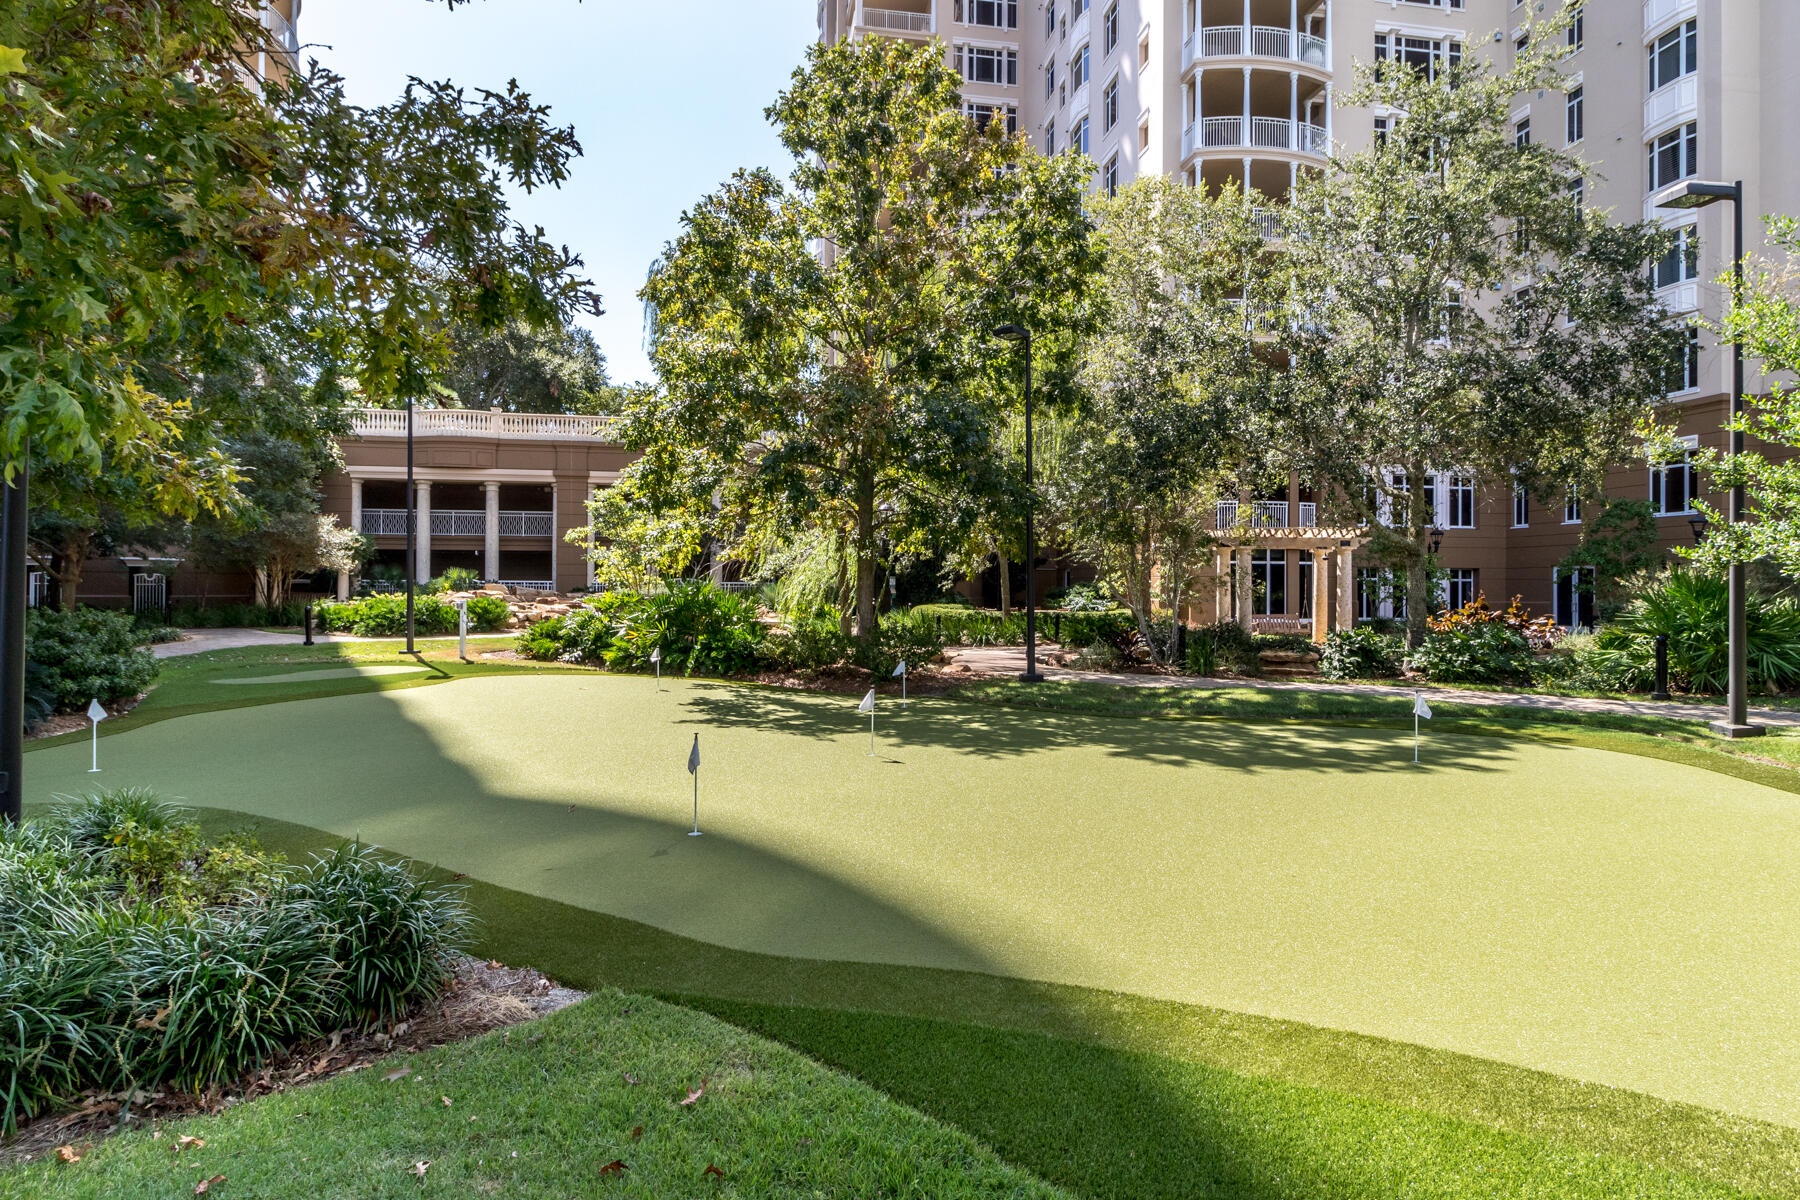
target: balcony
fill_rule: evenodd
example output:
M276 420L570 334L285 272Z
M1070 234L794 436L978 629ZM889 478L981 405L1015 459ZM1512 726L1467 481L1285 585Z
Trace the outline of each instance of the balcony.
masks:
M1656 289L1654 302L1666 312L1672 314L1684 314L1696 312L1701 308L1698 281L1688 281Z
M1647 95L1644 102L1644 126L1646 139L1668 127L1693 119L1697 114L1697 95L1698 73L1691 73Z
M864 6L859 2L854 17L854 27L868 32L895 35L913 35L929 37L935 35L935 11L920 12Z
M1311 528L1317 525L1317 505L1313 502L1301 502L1293 506L1284 501L1256 501L1251 504L1250 528L1256 529L1289 528L1290 507L1297 509L1298 528ZM1217 506L1216 529L1223 530L1237 528L1241 504L1236 501L1220 501Z
M1238 25L1208 27L1189 35L1184 41L1184 67L1206 60L1249 57L1276 60L1313 67L1322 71L1328 69L1327 43L1321 37L1282 27L1256 26L1246 27Z
M413 434L417 437L472 437L533 440L562 440L616 443L617 418L558 414L509 413L496 410L442 409L415 409ZM351 431L359 437L405 437L407 423L406 410L365 408L352 412Z
M1324 127L1286 118L1223 116L1203 118L1183 131L1182 157L1215 150L1273 150L1300 153L1324 157L1329 154L1329 141Z
M263 27L268 31L272 48L285 55L290 66L296 65L300 46L294 24L270 3L265 2L261 13Z
M433 509L430 513L430 532L433 537L485 537L486 513L480 510ZM498 536L548 539L553 536L553 516L549 511L503 510L498 513ZM403 508L366 508L361 512L361 533L372 536L405 536L407 511Z

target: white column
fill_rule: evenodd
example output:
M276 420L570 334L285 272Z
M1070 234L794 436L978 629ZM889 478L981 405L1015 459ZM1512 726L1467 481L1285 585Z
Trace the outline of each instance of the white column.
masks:
M1251 52L1251 31L1252 27L1251 10L1251 0L1243 0L1242 9L1242 36L1243 40L1241 52L1247 55Z
M1237 620L1241 627L1247 631L1253 629L1254 600L1252 562L1252 551L1248 548L1240 548L1235 551L1238 571L1236 582Z
M363 479L354 476L350 478L351 500L350 527L354 532L361 533L363 522Z
M593 559L594 541L592 529L592 510L591 505L585 514L588 526L588 533L585 545L585 551L584 555L586 563L585 575L586 579L586 587L591 591L595 588L597 581L594 558ZM598 489L590 487L588 496L590 503L597 493Z
M1338 589L1338 605L1337 624L1340 629L1353 629L1356 622L1356 590L1351 547L1339 547L1336 552L1336 565Z
M1298 6L1298 0L1290 0L1289 51L1290 57L1297 59L1299 47L1298 38L1299 29Z
M558 589L557 559L560 542L560 483L552 481L552 503L550 529L549 581L552 592Z
M488 582L496 582L501 576L500 558L499 507L500 483L491 481L483 482L485 497L484 536L484 579Z
M431 485L430 481L416 480L415 537L416 544L415 581L422 583L427 582L431 577Z
M1297 71L1290 71L1290 122L1297 126L1300 115L1298 105L1298 76ZM1298 149L1297 129L1294 134L1294 147Z
M1327 82L1325 90L1324 121L1326 144L1326 152L1330 153L1335 143L1333 135L1334 123L1334 90L1331 84Z
M1334 5L1330 0L1326 0L1324 16L1324 27L1323 34L1325 42L1325 61L1324 66L1327 72L1334 71L1332 31L1332 12Z

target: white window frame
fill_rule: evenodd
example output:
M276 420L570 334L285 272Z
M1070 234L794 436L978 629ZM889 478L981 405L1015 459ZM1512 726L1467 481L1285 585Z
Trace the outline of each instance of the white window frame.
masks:
M1567 145L1576 145L1585 139L1584 85L1577 85L1565 94L1565 136Z
M1100 103L1103 134L1111 132L1118 124L1120 77L1115 73L1102 88Z
M1118 0L1114 0L1103 13L1102 22L1103 48L1103 57L1109 57L1117 50L1119 43L1119 7Z
M1084 43L1071 56L1069 61L1070 71L1070 86L1075 89L1089 83L1091 74L1090 43Z
M1646 154L1648 191L1652 193L1681 180L1693 177L1698 174L1698 134L1697 121L1689 121L1657 134L1646 143ZM1677 161L1674 174L1665 176L1659 173L1658 163L1665 148L1674 149Z
M1115 151L1107 160L1102 170L1102 188L1109 197L1116 197L1119 185L1119 154Z
M1466 473L1453 473L1443 476L1443 488L1440 494L1444 497L1443 528L1450 530L1468 530L1476 528L1477 499L1475 477ZM1466 509L1459 513L1459 507Z
M1699 259L1699 234L1697 221L1669 227L1669 232L1673 233L1676 240L1670 250L1652 266L1652 284L1658 290L1697 280L1700 276ZM1673 262L1673 275L1665 277L1664 268Z
M1479 578L1477 568L1449 568L1444 574L1440 591L1440 602L1445 609L1453 611L1473 602L1479 594Z
M1693 502L1695 497L1693 455L1699 444L1698 435L1689 435L1681 439L1683 451L1679 459L1654 465L1649 468L1649 488L1650 502L1656 517L1684 517L1694 514ZM1666 507L1668 475L1673 471L1679 471L1683 478L1684 507L1678 509Z
M1647 65L1647 92L1652 94L1698 72L1697 35L1697 17L1686 20L1663 31L1646 43ZM1677 61L1675 72L1665 77L1658 70L1659 54L1667 45L1675 48Z
M1511 529L1530 528L1530 496L1528 490L1521 484L1515 482L1513 487L1512 520Z
M1016 30L1018 26L1018 0L953 0L953 19L956 23L981 28ZM984 12L993 14L995 21L981 21L978 16Z
M1581 506L1581 498L1572 485L1568 492L1564 508L1562 524L1567 525L1578 525L1582 523Z

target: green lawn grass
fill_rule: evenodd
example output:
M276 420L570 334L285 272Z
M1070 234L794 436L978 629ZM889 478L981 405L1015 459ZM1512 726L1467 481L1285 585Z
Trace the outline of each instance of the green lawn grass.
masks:
M0 1197L124 1199L192 1195L197 1182L223 1176L206 1194L232 1198L480 1196L731 1196L1044 1198L1067 1195L1002 1161L975 1140L789 1050L702 1014L649 999L608 992L535 1023L232 1108L221 1115L165 1124L158 1139L138 1131L94 1145L75 1165L49 1161L0 1172ZM177 1136L203 1137L205 1146L175 1154ZM617 1159L628 1169L608 1177L599 1169ZM685 1108L679 1102L705 1082L702 1097ZM391 1082L385 1076L402 1067L411 1073ZM412 1169L429 1161L423 1180Z

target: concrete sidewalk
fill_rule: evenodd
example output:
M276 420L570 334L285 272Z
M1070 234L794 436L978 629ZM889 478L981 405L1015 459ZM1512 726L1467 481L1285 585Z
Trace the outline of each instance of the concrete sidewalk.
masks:
M158 659L246 647L272 645L304 645L302 634L242 628L220 629L184 629L182 641L157 644L150 648ZM351 643L401 640L403 635L379 636L362 636L338 633L314 633L315 643ZM468 635L470 641L512 638L517 636L516 632L472 633ZM457 635L451 634L418 635L416 641L454 641Z
M1673 701L1615 700L1430 687L1421 689L1430 701L1578 713L1601 713L1704 722L1723 719L1724 706ZM1249 681L1176 675L1157 675L1079 671L1048 664L1040 652L1039 671L1049 680L1106 684L1124 687L1159 687L1201 689L1246 689L1301 691L1332 694L1402 698L1410 693L1403 686L1305 681ZM1024 671L1025 655L1022 647L955 648L947 652L952 666L966 666L973 673L998 677L1015 676ZM1800 712L1752 707L1749 712L1751 723L1783 728L1800 728Z

